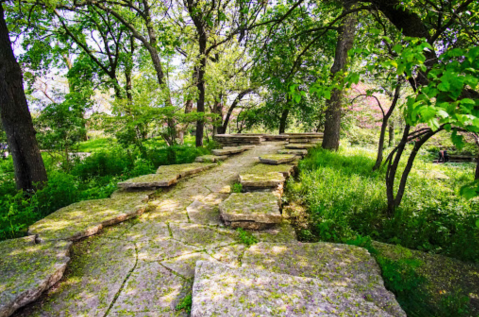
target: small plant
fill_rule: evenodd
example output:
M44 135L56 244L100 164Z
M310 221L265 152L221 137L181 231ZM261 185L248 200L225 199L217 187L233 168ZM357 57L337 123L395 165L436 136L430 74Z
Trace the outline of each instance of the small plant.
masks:
M241 228L238 228L237 231L238 232L240 241L244 244L249 247L250 246L257 243L258 241L258 239L249 232Z
M183 310L188 313L191 313L192 303L192 294L189 294L183 298L178 304L176 307L176 310Z
M232 192L235 193L241 193L242 191L242 184L240 183L234 183L232 187Z

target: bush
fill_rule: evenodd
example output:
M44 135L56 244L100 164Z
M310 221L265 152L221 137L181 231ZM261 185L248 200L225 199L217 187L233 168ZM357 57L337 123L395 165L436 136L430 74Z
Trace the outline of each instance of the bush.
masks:
M372 172L376 152L362 149L342 149L336 153L319 149L313 151L304 161L300 162L300 181L291 180L288 184L289 191L308 206L311 214L311 233L319 240L338 242L344 242L352 239L359 234L387 243L400 244L406 247L443 254L467 261L479 261L479 228L475 225L479 218L479 200L467 201L458 194L461 186L471 181L473 175L472 166L458 167L443 165L439 166L423 162L418 158L415 163L415 170L410 175L403 202L392 219L385 215L386 205L385 170ZM438 180L431 176L427 176L429 172L445 174L450 179Z

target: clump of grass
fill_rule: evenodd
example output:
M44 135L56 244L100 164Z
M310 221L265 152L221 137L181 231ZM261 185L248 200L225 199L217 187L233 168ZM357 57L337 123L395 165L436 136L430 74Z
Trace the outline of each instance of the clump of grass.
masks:
M241 193L242 191L242 184L240 183L234 183L231 189L232 193Z
M181 300L176 307L176 310L184 310L187 314L191 313L192 303L192 294L189 294L182 299Z
M241 242L242 243L249 247L250 246L257 243L258 241L258 239L253 235L249 232L241 228L238 228L237 230L239 238L239 239Z

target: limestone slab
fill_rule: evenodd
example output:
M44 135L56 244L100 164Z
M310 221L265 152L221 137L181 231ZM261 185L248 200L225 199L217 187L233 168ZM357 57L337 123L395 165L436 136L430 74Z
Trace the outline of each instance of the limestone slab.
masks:
M195 252L197 252L197 249L193 247L172 239L162 239L160 240L150 240L142 241L137 243L138 253L138 259L145 261L159 261L180 256L181 256Z
M218 231L217 229L197 224L185 223L171 223L170 226L173 238L182 242L186 244L194 247L201 250L206 249L222 246L229 245L236 241L231 237Z
M35 303L26 316L54 317L59 316L79 316L104 317L107 311L128 275L135 265L136 257L134 244L129 242L115 239L107 239L99 237L92 237L72 246L72 258L66 276L57 286L49 292L49 296L40 301Z
M244 172L240 173L239 177L239 181L243 187L248 187L265 188L276 187L284 183L285 179L282 173L270 169L266 167L271 165L262 164L258 164Z
M225 155L224 156L208 155L203 155L205 156L200 156L195 159L196 162L200 162L207 163L205 162L213 163L223 161L227 159L229 157Z
M147 240L161 241L170 238L170 235L168 227L165 223L156 222L149 220L142 220L141 222L134 225L120 235L119 234L118 238L136 242Z
M282 150L278 150L278 153L281 154L293 154L299 156L304 156L308 154L308 152L307 150L297 149L284 149Z
M177 164L169 165L163 165L158 168L156 173L160 175L171 175L176 174L180 177L185 177L191 175L196 174L214 167L216 166L216 164L206 163L194 162L196 163Z
M232 268L223 264L204 262L197 262L193 292L193 301L191 317L206 316L361 316L391 316L372 303L365 300L358 294L351 290L344 287L334 287L316 279L278 274L262 270L239 268Z
M81 238L95 234L100 231L103 227L118 223L142 214L147 209L147 204L141 203L139 204L137 200L123 199L102 199L83 201L62 208L39 221L29 227L29 234L37 235L37 241L64 240L77 240Z
M207 225L221 225L222 223L220 219L220 213L218 207L216 206L204 203L196 199L191 205L187 207L187 211L189 219L194 223L198 224Z
M144 175L127 180L123 182L118 183L118 186L122 188L141 188L164 187L168 187L176 183L180 176L178 173L163 173L159 174L152 174Z
M240 260L246 249L246 245L242 244L229 245L231 246L220 247L215 249L207 250L207 253L211 255L215 259L223 263L227 264L231 266L238 267L241 265Z
M19 308L39 298L41 294L61 279L68 263L70 259L68 256L71 243L63 241L40 244L35 244L35 236L28 236L23 238L7 240L0 242L0 317L10 316L15 311Z
M119 313L150 312L165 313L174 311L181 298L183 298L189 285L186 280L174 274L156 262L146 262L140 261L135 269L128 278L126 283L110 312L113 314Z
M238 222L246 222L244 228L255 229L248 226L247 222L253 222L263 224L273 224L280 223L282 218L280 212L279 199L272 192L252 192L248 193L232 193L229 198L222 202L219 207L222 219L228 224L231 222L238 226L242 225Z
M143 203L146 203L155 192L155 190L133 189L121 189L119 190L115 190L110 197L111 199L130 200L136 200Z
M218 156L231 155L240 153L247 150L241 147L226 147L222 149L216 149L212 150L212 154Z
M202 252L196 252L198 253L193 253L174 258L161 262L161 264L176 273L185 278L190 279L194 277L195 273L195 268L197 261L212 262L218 262L215 259L206 253Z
M316 144L306 143L290 143L285 146L286 149L307 149L312 148L316 146Z
M296 159L296 155L290 154L267 154L265 155L261 155L259 158L261 163L273 165L277 165L291 162L295 160Z
M362 297L367 299L393 316L406 316L403 312L392 293L385 289L378 265L365 249L354 246L329 243L302 243L298 242L286 244L258 243L247 250L243 256L242 263L244 267L266 270L277 273L316 278L333 287L346 287L352 289Z
M253 231L252 233L260 242L281 243L291 243L297 241L296 234L294 228L290 224L283 221L283 222L273 227L263 231Z

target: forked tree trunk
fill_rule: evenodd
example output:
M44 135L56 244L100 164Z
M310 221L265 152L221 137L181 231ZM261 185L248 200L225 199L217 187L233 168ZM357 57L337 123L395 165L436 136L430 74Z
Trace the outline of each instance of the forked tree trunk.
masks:
M36 138L31 116L28 107L23 87L23 78L21 69L14 56L4 15L2 4L0 2L0 114L4 130L5 130L10 151L13 159L17 189L32 190L36 188L35 183L40 187L47 181L47 176Z
M326 119L322 147L331 150L338 150L339 146L340 136L341 110L341 105L343 94L342 90L334 89L331 94L331 98L326 103L327 108L326 113ZM345 17L339 30L334 62L331 71L331 75L333 78L335 74L346 69L348 62L348 52L353 46L356 29L356 14L350 14ZM349 3L344 6L344 11L348 11L351 7L351 3Z

